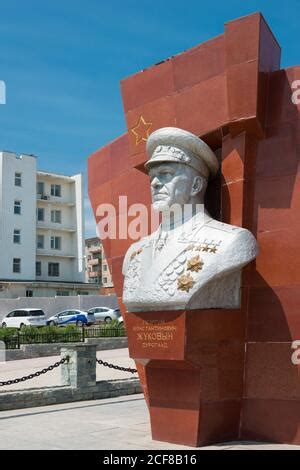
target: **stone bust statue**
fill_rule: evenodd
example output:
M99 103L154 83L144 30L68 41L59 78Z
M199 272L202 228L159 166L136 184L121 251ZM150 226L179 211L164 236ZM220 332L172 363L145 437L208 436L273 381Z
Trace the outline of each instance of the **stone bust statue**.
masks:
M240 308L240 282L242 268L257 256L258 250L256 239L248 230L219 222L211 217L204 207L204 197L209 177L215 176L219 168L219 163L213 151L197 136L185 130L174 128L162 128L149 135L146 148L149 159L145 165L150 177L153 208L161 213L161 223L155 232L131 245L124 258L123 269L124 280L123 301L129 312L216 308Z

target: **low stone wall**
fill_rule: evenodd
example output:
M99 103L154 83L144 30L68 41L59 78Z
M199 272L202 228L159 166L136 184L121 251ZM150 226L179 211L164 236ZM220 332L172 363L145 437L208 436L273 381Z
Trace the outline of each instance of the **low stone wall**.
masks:
M113 338L115 337L111 338L87 338L85 341L86 344L95 344L96 346L96 351L115 349L127 348L128 346L128 338L126 337L119 337Z
M66 347L69 345L66 343L53 343L49 344L43 344L21 345L21 348L18 350L5 350L5 357L6 361L10 361L24 359L30 359L38 357L42 357L55 356L60 355L60 351L62 347ZM84 344L93 344L96 345L96 350L99 351L105 350L127 348L128 346L128 341L127 337L119 337L115 338L87 338ZM73 343L76 344L82 344L84 343Z
M142 393L142 389L139 380L135 378L107 381L101 381L97 382L95 387L76 389L68 386L43 388L39 389L33 389L0 393L0 411L27 408L79 401L101 399L121 396Z

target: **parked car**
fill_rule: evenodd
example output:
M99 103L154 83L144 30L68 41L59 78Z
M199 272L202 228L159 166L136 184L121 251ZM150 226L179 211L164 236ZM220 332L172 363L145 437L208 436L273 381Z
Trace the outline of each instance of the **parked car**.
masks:
M106 307L96 307L89 309L88 312L93 315L95 319L95 321L104 321L105 323L109 323L113 321L114 320L116 320L121 324L123 321L120 310L119 308L113 309Z
M74 324L78 326L87 325L94 323L93 315L88 312L80 310L74 309L65 310L54 315L47 319L47 325L58 326L70 324Z
M45 314L42 309L28 308L22 309L17 309L7 314L2 320L1 324L3 328L7 327L11 327L22 328L26 326L35 326L37 327L46 326L47 323Z

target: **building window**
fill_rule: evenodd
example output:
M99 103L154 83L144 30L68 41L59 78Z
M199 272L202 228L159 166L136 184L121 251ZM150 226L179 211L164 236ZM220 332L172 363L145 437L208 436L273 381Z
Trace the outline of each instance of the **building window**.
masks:
M17 229L14 229L13 238L13 242L16 244L20 244L21 242L21 230Z
M107 265L103 265L103 271L107 271Z
M51 184L51 196L60 197L61 197L61 185L53 184Z
M15 172L15 186L21 187L22 183L22 174L19 172Z
M26 292L26 297L33 297L33 290L27 289Z
M40 221L44 221L44 215L45 213L44 208L37 208L37 220Z
M36 264L36 276L41 276L42 273L41 268L41 261L37 261Z
M61 237L55 236L51 236L51 249L60 250L61 250Z
M56 294L56 296L69 296L69 291L57 291Z
M51 210L51 222L56 223L61 223L61 211L59 210Z
M58 277L59 275L59 263L48 263L48 276L54 277Z
M104 277L103 279L103 283L106 284L107 282L107 277Z
M13 272L16 273L20 273L21 271L21 259L19 258L13 258Z
M44 249L44 235L37 235L37 248L40 249Z
M14 214L21 215L21 201L15 200L14 203Z
M37 182L37 193L39 196L43 196L44 194L44 182Z

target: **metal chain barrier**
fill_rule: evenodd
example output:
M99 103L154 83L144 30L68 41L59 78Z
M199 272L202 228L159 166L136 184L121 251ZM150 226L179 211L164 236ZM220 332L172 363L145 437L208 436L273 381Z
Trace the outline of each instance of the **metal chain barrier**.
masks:
M3 386L15 384L29 380L39 376L48 372L52 370L69 361L69 357L67 354L67 356L63 358L59 361L48 367L36 372L23 377L10 380L6 381L0 382L0 387Z
M110 369L120 370L120 371L132 373L132 374L137 373L137 369L121 367L116 365L105 362L100 359L96 359L97 363L104 366L105 367L112 368Z

